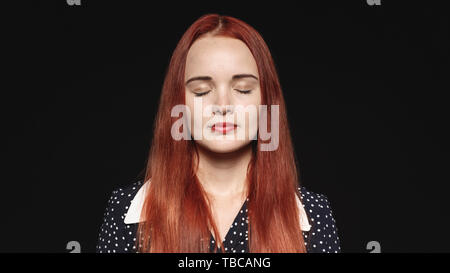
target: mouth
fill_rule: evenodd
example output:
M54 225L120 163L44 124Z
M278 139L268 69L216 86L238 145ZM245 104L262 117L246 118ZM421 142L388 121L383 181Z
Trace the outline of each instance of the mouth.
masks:
M211 130L214 132L218 132L224 134L225 134L236 129L237 127L237 125L233 123L224 122L220 122L215 124L211 127Z

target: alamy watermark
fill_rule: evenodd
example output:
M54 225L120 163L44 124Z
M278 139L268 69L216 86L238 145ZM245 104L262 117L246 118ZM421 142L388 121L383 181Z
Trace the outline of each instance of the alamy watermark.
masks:
M220 108L216 105L208 105L203 109L202 98L194 98L193 114L189 106L181 104L173 107L171 111L171 117L177 117L182 116L172 124L171 131L171 135L174 140L191 140L192 136L196 140L244 140L247 138L250 140L256 140L258 135L261 140L270 140L270 143L261 143L260 149L263 151L273 151L277 149L279 144L279 105L270 105L270 132L268 132L267 124L268 114L268 105L249 105L245 106L241 105L226 105L227 112L231 108L233 113L229 115L215 114L215 110ZM214 126L222 126L223 123L233 127L224 128L220 130L214 130ZM210 118L204 125L203 118L208 117ZM248 113L248 125L245 117ZM193 116L193 128L191 128L192 120ZM248 137L245 136L248 132Z
M367 243L366 248L368 250L372 250L368 253L381 253L381 246L379 242L377 241L371 241Z
M66 0L66 3L70 6L80 6L81 4L81 0Z
M366 0L367 4L371 6L375 6L373 5L380 6L381 4L381 0Z
M69 241L66 246L66 250L70 250L69 254L70 253L81 253L81 246L79 242L77 241Z

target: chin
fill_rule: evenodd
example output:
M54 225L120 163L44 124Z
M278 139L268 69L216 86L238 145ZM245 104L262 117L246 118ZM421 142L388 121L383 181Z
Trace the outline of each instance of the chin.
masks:
M203 142L197 143L200 145L205 149L211 151L209 152L222 153L229 153L234 152L245 147L251 143L247 141L242 141L230 140L231 141L222 140L220 141L207 141L208 143L201 141Z

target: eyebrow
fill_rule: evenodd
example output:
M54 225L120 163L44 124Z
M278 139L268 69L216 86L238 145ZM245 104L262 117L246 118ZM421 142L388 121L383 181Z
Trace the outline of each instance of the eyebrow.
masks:
M186 85L191 82L197 80L211 81L213 79L209 76L195 76L197 77L193 77L186 81ZM255 76L251 74L235 74L237 75L233 75L232 78L233 81L238 79L245 78L249 77L257 80L259 79Z

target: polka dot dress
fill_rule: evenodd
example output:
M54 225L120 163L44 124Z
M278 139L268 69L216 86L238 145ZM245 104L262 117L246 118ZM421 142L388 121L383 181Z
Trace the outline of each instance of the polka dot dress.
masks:
M96 253L137 253L135 245L138 224L125 224L124 220L132 200L142 185L142 181L138 181L127 187L114 190L109 198L107 207L104 213L104 218L99 232L98 241L96 248ZM337 253L341 252L340 241L336 224L331 207L330 203L325 195L311 192L304 187L299 187L301 202L308 217L308 221L311 226L310 231L302 231L306 248L308 253ZM222 243L226 253L242 253L249 252L248 243L248 225L247 206L249 199L247 198L235 218ZM216 243L211 233L210 252L214 252ZM222 252L219 248L217 252Z
M241 208L239 212L235 218L222 243L224 247L225 252L240 253L249 252L248 245L248 218L247 213L248 211L247 206L249 199L247 198ZM214 250L216 243L211 233L210 252L214 252ZM217 252L222 253L221 249L218 248Z

